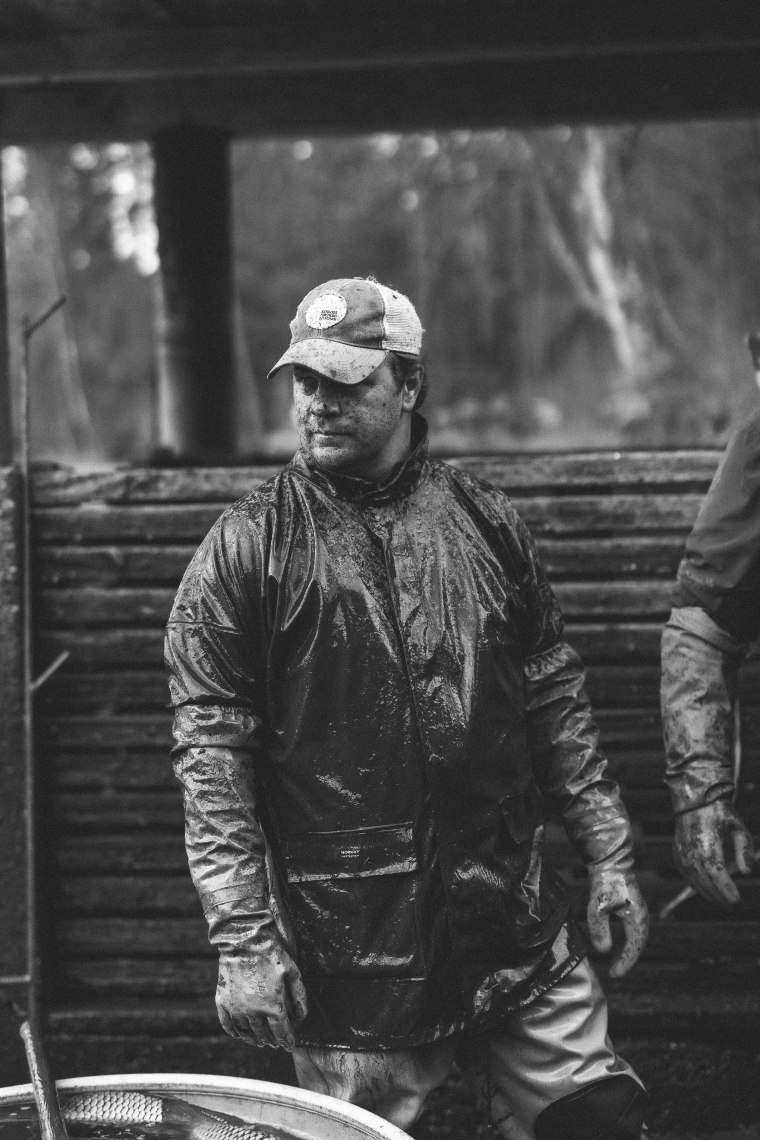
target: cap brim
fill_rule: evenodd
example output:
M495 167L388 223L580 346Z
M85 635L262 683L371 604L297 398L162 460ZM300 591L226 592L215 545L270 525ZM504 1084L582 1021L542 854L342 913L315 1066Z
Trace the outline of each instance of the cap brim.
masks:
M338 382L351 385L358 383L367 378L387 357L387 350L363 348L324 338L315 338L301 341L289 347L268 374L268 379L286 365L300 364Z

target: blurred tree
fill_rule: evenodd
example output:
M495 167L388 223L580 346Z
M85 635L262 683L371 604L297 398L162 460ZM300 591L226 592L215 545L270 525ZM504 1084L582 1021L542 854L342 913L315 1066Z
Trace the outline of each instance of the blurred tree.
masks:
M429 414L435 443L445 449L718 442L758 399L743 338L760 314L756 250L760 227L760 128L753 122L543 130L392 134L336 139L237 141L232 149L237 307L236 324L241 444L250 454L288 450L294 443L287 384L266 381L266 373L288 342L287 326L305 289L331 277L372 274L409 294L420 308L433 378ZM69 296L65 330L58 325L41 373L61 408L37 426L39 455L102 450L109 458L145 459L153 445L153 308L160 303L149 150L145 143L15 153L15 182L6 172L9 265L15 306L35 312L62 290Z

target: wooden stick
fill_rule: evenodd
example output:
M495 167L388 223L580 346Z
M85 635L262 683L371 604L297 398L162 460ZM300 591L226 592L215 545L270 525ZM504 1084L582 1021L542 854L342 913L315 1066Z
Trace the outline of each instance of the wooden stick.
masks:
M24 1020L18 1029L24 1045L39 1120L42 1140L68 1140L68 1135L59 1103L55 1083L52 1078L41 1038L33 1031L29 1020Z

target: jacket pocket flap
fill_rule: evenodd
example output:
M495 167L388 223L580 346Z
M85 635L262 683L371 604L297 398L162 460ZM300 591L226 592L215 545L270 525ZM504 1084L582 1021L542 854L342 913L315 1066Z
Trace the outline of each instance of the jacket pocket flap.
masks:
M286 839L285 851L287 878L289 882L304 882L314 880L356 878L409 872L417 869L412 823L398 824L357 829L345 831L309 832L291 835Z
M537 827L543 823L546 817L546 807L542 794L533 782L526 788L500 801L500 808L505 825L512 839L518 844L531 840Z

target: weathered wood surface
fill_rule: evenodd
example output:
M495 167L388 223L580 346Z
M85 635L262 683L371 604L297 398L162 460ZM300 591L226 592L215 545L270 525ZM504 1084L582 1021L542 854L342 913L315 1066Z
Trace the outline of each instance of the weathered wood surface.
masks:
M665 531L688 532L695 517L702 495L684 492L652 495L625 493L613 497L603 494L511 496L516 508L535 537L594 536L604 537L634 531L643 535ZM76 507L38 508L35 515L37 541L41 544L72 542L80 544L130 541L155 541L182 543L201 539L216 521L221 512L220 505L191 503L163 505L149 503L141 506L98 504Z
M715 448L665 451L605 451L558 453L522 453L507 455L453 457L449 462L512 493L518 489L539 494L549 487L558 494L575 493L583 489L638 489L643 492L669 489L704 491L713 475L721 452ZM63 467L40 470L34 478L34 500L37 507L103 503L128 503L209 502L226 505L245 495L278 472L284 462L248 467L156 469L125 468L83 473Z
M270 476L271 467L251 469L127 470L78 477L62 471L42 471L35 479L37 654L41 665L66 648L71 660L38 696L38 722L53 840L51 899L56 899L51 931L57 965L56 991L77 1016L98 1001L208 999L214 984L213 957L186 866L180 794L171 769L168 694L162 661L163 629L179 579L198 542L227 504ZM567 635L587 663L588 686L612 770L621 782L634 823L640 881L654 908L679 891L670 845L671 813L665 789L659 707L659 643L682 546L719 457L714 451L617 453L471 458L456 461L508 490L531 530L566 617ZM698 900L685 905L674 920L654 927L644 964L651 987L691 964L718 957L748 970L757 953L760 882L749 881L739 908L727 914ZM750 824L760 824L760 710L759 661L749 660L742 671L744 770L742 805ZM575 909L582 914L585 886L579 859L552 823L549 849L570 886ZM616 1008L642 1018L652 993L643 984L638 999L621 990ZM684 988L665 1003L673 1019L690 1017ZM738 1009L735 992L709 999L717 1012Z
M0 924L0 976L24 976L28 970L27 931L29 883L27 879L28 819L23 727L24 695L21 546L21 486L17 473L8 468L0 468L0 769L2 773L2 792L0 796L0 898L2 902L2 920Z
M40 624L60 628L166 625L177 588L134 587L126 588L81 587L39 591L37 605ZM555 592L567 620L632 619L664 618L670 610L672 585L670 581L628 580L619 582L566 582L555 585Z
M540 8L452 2L424 3L414 0L401 8L394 1L370 6L361 20L346 18L351 9L318 1L288 5L276 19L270 6L252 0L243 7L216 2L176 9L135 4L127 22L122 6L72 0L64 5L48 0L17 0L1 18L3 85L9 87L91 82L109 78L123 82L169 75L187 79L263 72L271 76L314 71L372 71L401 63L420 66L433 62L482 62L604 57L620 53L644 58L669 52L690 54L700 47L736 48L757 40L757 27L746 4L720 5L711 0L696 6L673 0L658 6L657 19L640 10L634 20L630 3L543 4Z
M137 585L154 587L167 584L175 588L196 548L195 544L122 545L115 539L112 545L100 546L47 545L35 568L35 580L40 587L94 586L124 588ZM580 574L589 579L652 577L673 578L683 549L683 534L640 535L636 534L589 538L569 536L561 539L537 536L536 541L543 565L550 577L574 579Z

